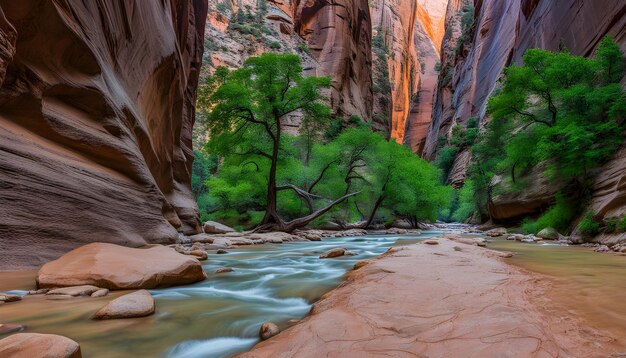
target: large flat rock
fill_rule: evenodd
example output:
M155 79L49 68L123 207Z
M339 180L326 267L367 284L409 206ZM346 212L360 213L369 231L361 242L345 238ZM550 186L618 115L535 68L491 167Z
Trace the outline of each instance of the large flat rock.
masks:
M322 357L586 357L610 356L612 338L599 333L547 299L545 293L551 286L549 282L542 283L542 276L534 275L507 264L501 253L471 245L463 245L445 238L438 238L439 245L413 245L391 250L380 258L350 273L345 284L327 294L315 304L309 317L274 337L260 343L252 350L237 357L307 358Z
M162 246L155 246L143 249L135 249L107 243L92 243L73 250L60 258L44 265L39 271L37 279L39 287L60 287L90 285L111 289L131 289L164 287L188 284L206 279L205 274L199 261L194 258L180 254L169 248Z
M7 358L82 358L79 344L72 340L62 336L50 334L22 333L17 333L0 340L0 357Z

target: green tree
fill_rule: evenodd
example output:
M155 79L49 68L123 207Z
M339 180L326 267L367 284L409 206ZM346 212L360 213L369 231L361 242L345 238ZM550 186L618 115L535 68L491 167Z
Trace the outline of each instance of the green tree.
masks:
M253 57L247 60L242 67L221 78L208 80L210 97L206 100L207 116L207 126L211 138L207 145L207 151L221 156L228 155L236 155L248 157L250 162L257 168L266 167L259 163L261 159L269 161L266 184L267 188L265 214L259 230L277 229L283 231L291 231L307 224L327 212L334 206L357 193L349 193L308 215L289 221L284 220L278 212L277 201L277 193L282 190L292 190L299 196L304 197L311 196L309 192L294 185L277 185L277 171L281 157L281 146L285 122L291 114L300 113L311 120L322 120L330 116L330 109L322 103L320 89L330 87L330 79L326 77L303 77L301 61L297 55L267 53L257 57Z

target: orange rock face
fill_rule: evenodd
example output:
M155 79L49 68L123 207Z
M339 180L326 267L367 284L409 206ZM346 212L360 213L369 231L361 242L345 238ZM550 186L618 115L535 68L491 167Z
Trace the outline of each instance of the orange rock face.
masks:
M205 65L210 74L218 65L233 68L239 67L247 58L260 55L265 52L296 53L302 58L305 75L328 76L332 78L332 86L326 95L334 112L341 116L357 115L364 119L370 119L372 114L371 45L372 28L367 0L338 0L331 2L323 0L311 0L275 1L269 0L267 3L268 11L262 24L270 31L264 32L260 37L230 28L226 16L232 15L232 11L220 9L217 2L209 3L209 20L207 24L207 33L212 36L210 45L206 48ZM237 4L250 9L255 15L258 11L258 2L254 0L245 0L233 3L233 10L237 12ZM287 132L297 133L300 122L300 118L293 118L287 126ZM216 19L226 19L226 24Z
M190 188L191 152L191 130L194 120L194 100L201 60L207 1L196 0L142 1L87 1L1 0L0 8L0 238L0 269L14 269L39 265L77 246L94 241L112 242L130 246L172 242L180 231L190 233L200 232L197 209Z
M487 101L496 86L503 68L513 63L519 63L526 49L535 48L557 50L564 45L572 54L590 56L604 35L612 35L622 48L626 50L626 3L619 1L606 1L592 2L577 0L555 2L531 0L451 0L448 7L447 22L448 29L442 45L442 69L438 91L433 112L432 121L424 147L423 156L432 161L436 156L438 136L450 137L452 127L458 123L464 124L471 116L479 117L484 123ZM462 46L459 52L455 51L456 43L461 34L458 13L466 3L475 3L475 21L470 42ZM467 165L455 162L455 169L449 174L452 184L459 185L464 181Z
M414 149L419 147L425 137L430 119L432 100L437 81L437 72L433 69L439 57L438 52L444 32L445 14L447 0L377 0L371 2L372 22L375 31L382 31L385 43L389 50L388 60L389 82L391 86L391 96L383 93L375 96L374 113L387 117L389 121L387 125L390 132L390 136L400 143L410 144Z

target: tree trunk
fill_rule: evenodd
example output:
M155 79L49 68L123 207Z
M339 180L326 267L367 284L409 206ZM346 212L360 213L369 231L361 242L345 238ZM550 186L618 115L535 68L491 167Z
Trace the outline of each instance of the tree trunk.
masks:
M381 205L384 200L384 195L380 195L377 199L368 219L363 228L366 229L370 226L374 218L377 211Z

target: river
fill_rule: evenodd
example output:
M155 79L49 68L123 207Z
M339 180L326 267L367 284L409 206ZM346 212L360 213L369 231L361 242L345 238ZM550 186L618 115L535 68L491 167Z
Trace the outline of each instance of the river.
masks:
M146 318L119 320L93 321L88 318L108 301L125 292L115 292L104 298L79 298L51 302L47 296L27 296L20 302L0 306L0 322L26 324L28 332L53 333L69 337L80 343L84 357L172 357L181 358L204 357L228 357L251 348L257 341L259 326L266 321L275 322L283 329L306 315L315 301L342 282L344 275L357 261L378 256L394 245L408 244L439 235L443 231L428 231L418 236L379 235L326 239L321 242L298 242L279 245L265 245L242 247L225 254L210 254L203 267L209 275L208 280L192 285L151 291L157 302L157 314ZM488 245L493 249L513 251L517 253L509 262L529 270L547 275L554 282L550 295L559 305L581 317L596 329L626 333L626 257L595 253L588 248L527 244L496 239ZM26 289L33 288L35 272L0 273L0 291L20 288L10 292L24 294ZM331 259L318 259L319 254L334 247L345 247L358 255ZM215 274L215 269L231 266L234 272Z
M267 320L285 328L307 315L313 303L324 294L340 284L345 274L358 261L379 256L394 244L424 239L438 235L442 231L429 231L417 236L374 235L326 239L320 242L297 242L278 245L264 245L241 247L226 254L210 254L203 266L209 276L207 280L191 285L150 291L156 299L157 311L153 316L137 319L93 321L88 318L100 307L124 292L115 292L104 298L79 298L52 302L50 296L26 296L23 301L0 306L0 322L26 325L29 332L52 333L66 336L80 343L84 357L175 357L179 358L206 357L228 357L251 348L257 342L260 325ZM0 273L0 291L21 288L8 292L25 294L25 290L34 288L35 272L6 273ZM331 259L318 259L319 254L336 247L345 247L357 255ZM232 267L234 272L214 274L215 270L222 267Z

